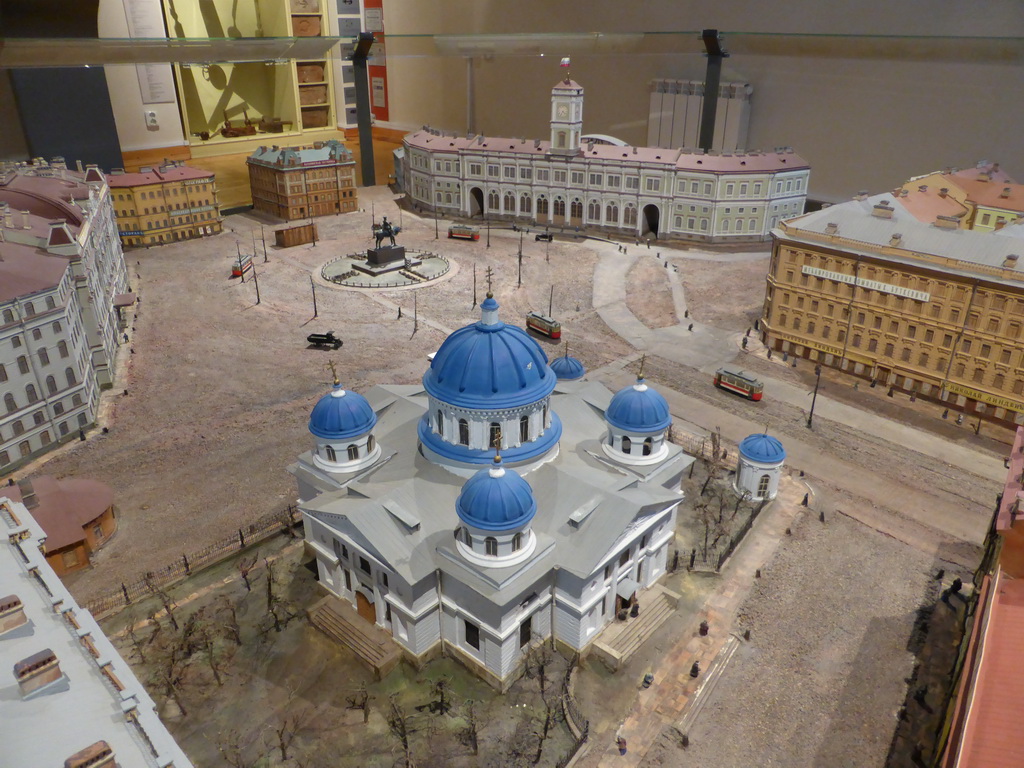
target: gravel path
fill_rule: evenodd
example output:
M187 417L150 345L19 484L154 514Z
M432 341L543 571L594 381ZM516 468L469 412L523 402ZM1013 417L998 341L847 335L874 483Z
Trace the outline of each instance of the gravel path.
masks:
M752 640L740 646L690 732L690 745L685 754L665 741L649 758L647 765L730 766L828 766L832 768L883 765L914 658L906 648L918 605L936 589L930 578L931 558L843 516L832 517L824 526L809 513L794 527L739 613L739 628L750 628Z

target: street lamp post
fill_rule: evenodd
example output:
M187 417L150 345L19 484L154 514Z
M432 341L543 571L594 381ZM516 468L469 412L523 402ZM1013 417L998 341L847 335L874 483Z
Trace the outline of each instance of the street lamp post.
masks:
M815 367L816 382L813 394L811 408L808 417L806 426L810 429L812 428L813 415L818 391L820 383L821 369L821 365L817 364Z
M487 238L486 247L489 248L491 247L490 238L490 226L489 219L485 218L487 233Z
M435 240L439 239L438 211L435 206L434 214L435 212Z

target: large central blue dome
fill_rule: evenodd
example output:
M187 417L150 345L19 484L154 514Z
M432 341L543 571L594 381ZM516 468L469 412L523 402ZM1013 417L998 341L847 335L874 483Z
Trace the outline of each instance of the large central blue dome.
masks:
M499 322L497 315L498 303L489 295L481 305L482 319L451 334L440 347L423 378L423 385L427 392L441 402L469 409L496 409L516 407L536 402L549 395L555 387L557 375L549 368L547 356L537 343L523 329Z
M489 469L481 469L466 482L456 502L456 510L462 522L480 529L494 531L505 531L523 527L533 518L537 506L529 483L513 470L506 470L498 463Z

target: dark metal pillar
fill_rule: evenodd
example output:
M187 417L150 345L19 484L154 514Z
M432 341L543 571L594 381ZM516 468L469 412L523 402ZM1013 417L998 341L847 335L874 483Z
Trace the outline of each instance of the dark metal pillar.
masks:
M374 40L373 34L368 32L360 32L352 56L356 94L356 108L358 132L360 148L361 173L363 186L376 186L372 133L372 123L370 105L370 92L367 68L367 61L370 48Z
M707 64L699 138L698 144L700 148L707 152L711 151L714 139L718 95L720 84L722 60L730 55L721 46L721 37L717 29L703 29L702 38L706 48Z

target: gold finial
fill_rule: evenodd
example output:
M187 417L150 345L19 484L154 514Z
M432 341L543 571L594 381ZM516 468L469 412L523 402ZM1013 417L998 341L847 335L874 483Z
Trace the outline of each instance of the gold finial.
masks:
M337 372L336 365L334 361L328 361L327 366L330 370L333 376L334 385L339 385L340 381Z
M493 298L492 287L493 270L489 265L486 269L487 293L487 298Z
M494 464L501 464L500 451L502 437L502 433L499 427L494 433L492 439L493 446L495 449Z
M569 355L568 345L568 341L566 339L564 346L564 357L568 357Z
M638 380L642 380L644 377L643 372L646 358L646 354L643 354L641 360L641 362L638 374Z

